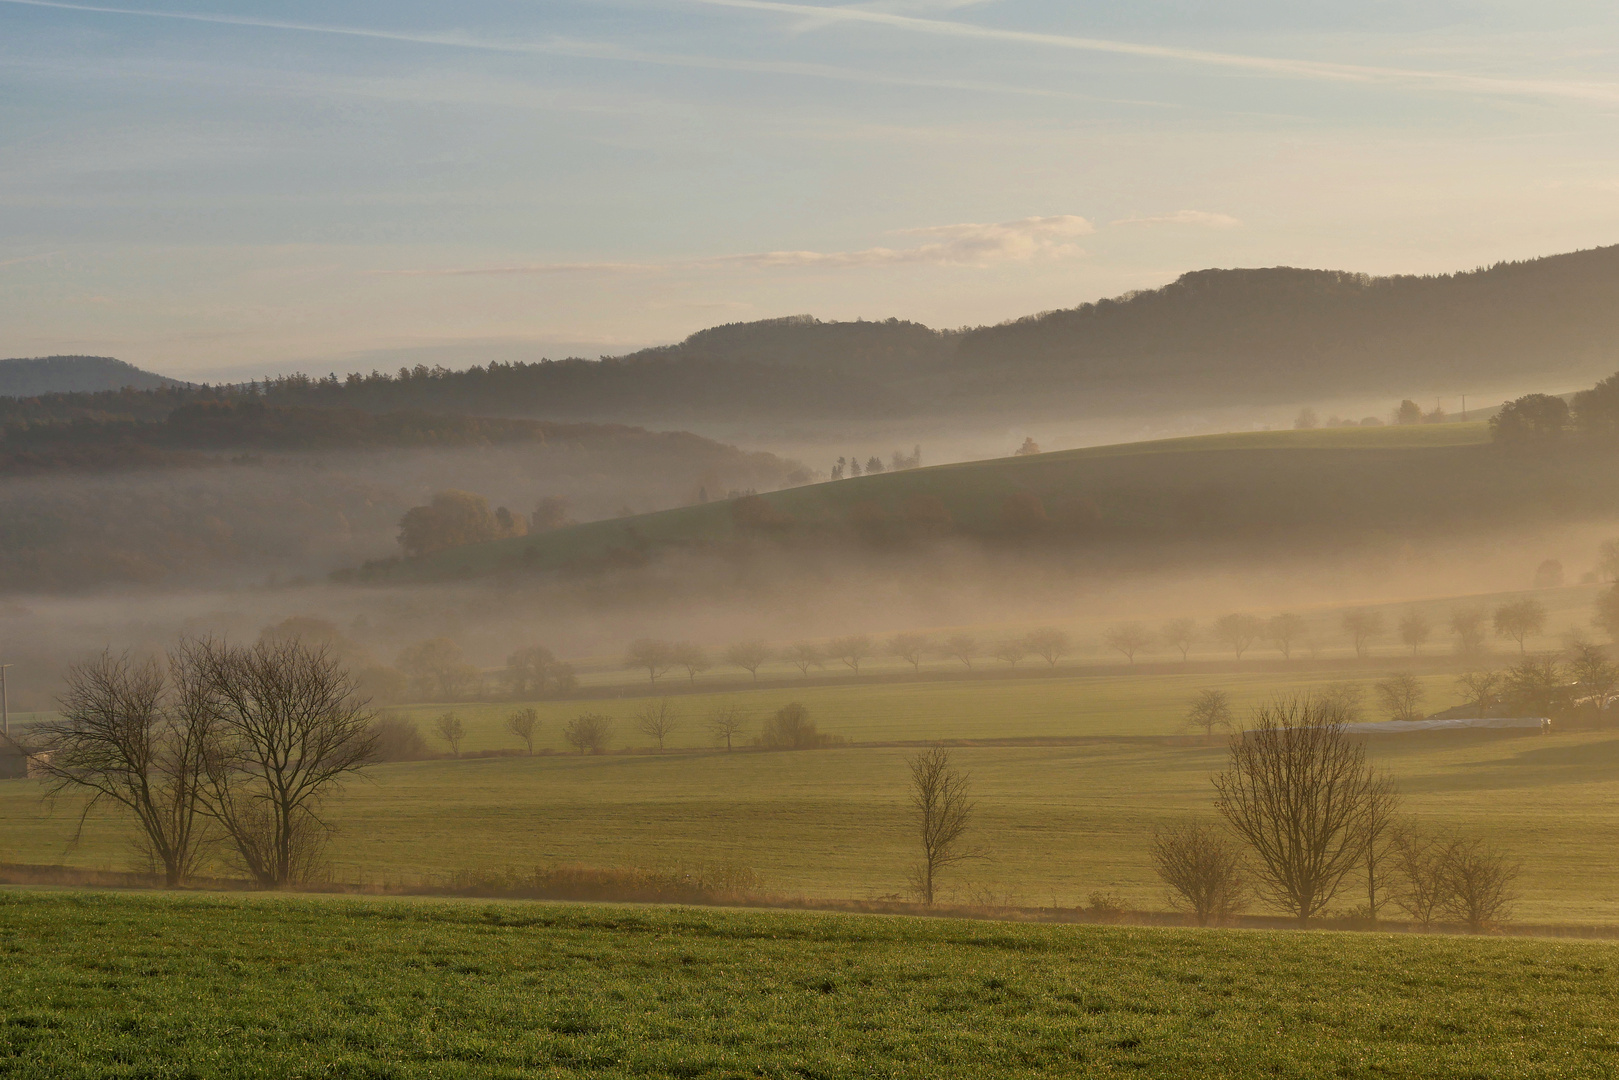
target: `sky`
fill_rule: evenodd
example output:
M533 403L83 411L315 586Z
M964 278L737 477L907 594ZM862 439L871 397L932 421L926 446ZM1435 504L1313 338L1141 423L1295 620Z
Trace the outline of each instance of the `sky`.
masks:
M174 376L215 378L620 353L717 324L807 312L828 319L904 317L940 327L984 324L1164 284L1190 269L1288 264L1382 273L1435 273L1619 242L1619 4L1581 0L1163 0L886 0L846 5L748 0L135 2L88 3L0 0L0 355L109 354Z

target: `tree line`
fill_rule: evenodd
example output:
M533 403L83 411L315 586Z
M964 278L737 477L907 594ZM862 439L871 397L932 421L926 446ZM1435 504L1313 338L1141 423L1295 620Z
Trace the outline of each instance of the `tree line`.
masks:
M1140 622L1119 623L1104 633L1103 644L1134 662L1139 655L1155 650L1178 653L1184 662L1195 645L1205 642L1221 646L1239 661L1256 645L1266 645L1287 660L1300 650L1316 657L1324 643L1319 627L1298 614L1284 613L1263 617L1250 613L1230 613L1214 619L1205 629L1189 618L1171 619L1155 630ZM1544 633L1548 615L1545 605L1531 597L1499 604L1492 610L1478 605L1453 608L1445 624L1456 655L1476 657L1487 652L1490 635L1517 644L1520 654L1527 654L1527 641ZM1391 622L1385 611L1355 608L1341 613L1336 621L1340 635L1332 640L1350 645L1359 660L1370 656L1375 645L1392 635L1411 656L1421 655L1440 629L1423 610L1410 609ZM1619 628L1619 602L1613 602L1614 617L1606 620L1600 611L1594 622L1605 629Z
M1505 403L1489 422L1492 438L1495 443L1518 447L1553 444L1575 437L1592 442L1611 444L1619 440L1619 372L1588 388L1574 393L1571 399L1539 393L1526 395Z
M659 755L666 752L673 737L695 726L711 736L711 745L723 746L728 753L740 748L767 750L804 750L844 745L844 738L821 731L803 703L791 702L762 717L734 702L721 702L694 717L666 697L645 702L626 719L632 731L650 740ZM620 739L620 720L601 712L587 712L564 721L557 732L571 750L584 756L612 753ZM377 718L373 727L377 736L376 761L420 760L431 756L428 743L415 721L397 716ZM502 719L501 730L531 757L543 726L537 709L529 707L513 710ZM432 737L442 743L449 756L458 758L468 731L464 719L450 710L435 717L428 728Z

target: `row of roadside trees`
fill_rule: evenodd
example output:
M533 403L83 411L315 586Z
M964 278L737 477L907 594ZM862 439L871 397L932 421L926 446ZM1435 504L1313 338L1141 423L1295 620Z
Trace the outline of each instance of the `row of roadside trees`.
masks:
M1141 655L1157 651L1178 653L1183 662L1199 643L1216 644L1240 661L1255 646L1266 645L1286 660L1301 652L1316 657L1327 643L1330 624L1314 623L1293 612L1263 617L1248 613L1232 613L1218 617L1205 628L1188 618L1171 619L1155 630L1140 622L1117 624L1104 634L1104 644L1133 662ZM1520 653L1527 653L1527 640L1544 632L1548 615L1544 605L1531 598L1500 604L1492 611L1475 605L1451 610L1446 625L1456 655L1477 656L1487 652L1490 634L1517 643ZM1425 612L1414 609L1403 612L1393 623L1384 611L1369 609L1343 611L1335 622L1339 634L1332 639L1349 645L1358 658L1366 658L1392 631L1403 649L1416 656L1432 643L1440 628Z
M858 675L864 665L879 657L899 658L918 672L922 663L935 658L959 662L969 671L980 659L995 659L1014 667L1024 660L1037 659L1053 667L1073 651L1070 635L1054 628L1040 628L1024 634L988 639L962 632L939 637L918 633L900 633L882 642L868 635L850 635L821 642L803 641L776 647L757 638L735 643L715 654L698 644L639 638L626 649L624 667L645 671L651 684L674 671L692 681L721 662L748 672L756 682L761 669L772 663L797 669L801 676L836 664Z
M723 746L728 752L745 745L770 750L819 748L843 742L839 737L821 733L804 705L793 701L761 719L736 702L720 702L696 718L683 711L669 697L648 701L633 712L628 723L635 732L652 741L659 754L665 753L672 738L695 725L710 734L713 745ZM585 713L565 721L560 731L563 741L579 754L604 754L613 750L619 738L619 721L604 713ZM520 744L526 754L532 755L543 728L538 711L530 707L512 711L502 720L502 730ZM433 719L431 731L453 757L461 757L461 746L467 734L465 722L455 712L446 712ZM387 720L388 731L405 724L418 737L410 744L421 749L414 757L428 756L412 721Z

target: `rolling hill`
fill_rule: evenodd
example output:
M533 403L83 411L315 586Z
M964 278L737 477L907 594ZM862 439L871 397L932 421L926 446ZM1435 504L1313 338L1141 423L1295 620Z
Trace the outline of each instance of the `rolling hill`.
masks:
M115 358L90 356L49 356L45 357L0 359L0 397L25 398L49 394L111 392L125 389L148 390L185 385L178 381L147 371Z
M1619 367L1619 245L1446 275L1375 277L1348 272L1286 268L1196 270L1163 287L975 329L943 331L904 321L824 322L806 315L713 327L672 345L614 358L497 364L460 371L420 367L397 374L353 375L344 381L289 378L270 385L271 400L336 402L367 409L412 408L674 425L750 420L839 423L869 419L1029 420L1297 402L1358 395L1382 398L1493 392L1502 387L1604 375Z
M1106 551L1144 558L1167 551L1274 553L1305 549L1328 551L1386 534L1413 537L1478 534L1531 522L1580 521L1619 515L1619 492L1610 481L1618 450L1582 442L1528 451L1490 443L1485 423L1443 425L1249 433L1137 443L906 470L799 487L763 495L590 523L536 535L453 549L428 558L371 565L349 578L374 581L444 580L494 574L635 565L667 552L701 550L724 556L757 545L903 549L942 540L1060 551Z

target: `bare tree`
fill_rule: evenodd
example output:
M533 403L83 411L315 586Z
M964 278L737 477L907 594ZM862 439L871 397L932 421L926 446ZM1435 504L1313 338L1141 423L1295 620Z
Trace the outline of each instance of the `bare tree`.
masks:
M1397 875L1394 886L1390 891L1390 899L1425 931L1441 911L1446 897L1445 859L1446 845L1432 838L1401 829L1392 835L1391 856Z
M1321 912L1337 893L1347 875L1360 864L1366 851L1368 818L1382 782L1367 765L1364 746L1344 734L1342 715L1336 708L1308 697L1274 701L1256 712L1256 726L1232 737L1229 770L1214 779L1217 808L1254 853L1259 891L1302 923Z
M979 858L981 854L965 847L963 841L975 810L970 797L970 778L953 767L948 750L935 743L910 760L911 801L922 850L921 859L912 873L913 887L925 904L933 904L940 875L950 867L970 859Z
M1225 691L1214 689L1203 689L1193 698L1186 717L1188 727L1201 731L1206 738L1211 738L1217 729L1229 730L1232 726L1233 716L1229 696Z
M613 736L613 724L610 718L601 714L584 714L566 723L563 733L564 740L581 754L603 754L611 744Z
M1165 644L1181 652L1183 663L1187 660L1191 646L1196 642L1196 627L1194 621L1188 618L1176 618L1165 623L1160 631L1160 636Z
M1400 803L1398 792L1393 780L1384 773L1375 777L1368 796L1365 824L1363 862L1366 877L1367 911L1374 924L1378 919L1396 875L1392 865L1392 848L1396 831L1396 817Z
M1362 704L1365 693L1364 685L1356 682L1335 682L1324 686L1313 695L1319 703L1336 711L1343 723L1360 722L1363 714Z
M433 729L438 738L447 744L452 756L459 757L460 752L459 747L465 736L465 727L463 722L454 712L446 712L435 719Z
M731 752L733 738L742 734L749 725L749 720L744 710L734 703L716 705L708 716L708 725L715 738L724 742L727 752Z
M1593 705L1599 716L1605 713L1609 705L1619 694L1619 667L1610 661L1603 646L1581 640L1570 642L1568 670L1578 685L1579 693Z
M1594 602L1595 613L1592 618L1592 625L1605 633L1614 641L1619 641L1619 584L1617 584L1599 595Z
M1505 673L1502 680L1502 696L1516 715L1549 717L1561 714L1571 705L1572 691L1568 678L1554 656L1544 655L1524 658Z
M802 675L806 677L810 667L824 668L826 658L819 646L808 642L799 642L790 647L785 657L790 663L799 668Z
M950 636L941 646L941 653L946 657L958 660L964 664L968 669L972 668L973 661L980 653L980 647L975 637L964 633L958 633Z
M1245 887L1241 873L1239 853L1235 845L1219 832L1195 820L1187 820L1155 831L1149 854L1155 870L1168 888L1171 904L1190 911L1199 927L1227 920L1245 907Z
M675 663L674 648L668 642L647 638L643 638L633 641L626 653L625 666L629 668L645 668L649 674L649 682L655 683L658 677L666 673Z
M78 825L102 802L114 803L135 818L139 850L162 869L166 886L177 887L191 874L207 841L207 826L200 814L200 791L211 716L205 697L199 702L185 670L175 671L177 685L171 685L156 661L135 663L126 655L105 654L67 670L57 718L35 729L48 752L35 758L50 798L76 790L88 794Z
M513 712L506 717L504 724L505 730L525 744L527 755L533 756L534 740L539 721L537 710L530 708L524 708Z
M925 635L914 633L900 633L891 638L888 644L888 653L913 665L913 672L919 672L919 667L929 647L929 642Z
M666 739L681 727L681 721L666 697L643 705L635 714L636 727L641 733L656 740L659 754L664 753Z
M763 641L756 639L735 643L727 648L725 654L726 662L748 671L756 683L758 668L771 659L772 651Z
M296 639L244 648L196 641L183 647L182 662L205 696L212 723L201 803L232 843L241 866L263 887L279 887L308 877L316 868L329 828L320 815L324 802L349 777L373 762L375 737L371 716L346 673L326 649L310 649Z
M1474 607L1456 609L1451 612L1449 623L1452 634L1455 639L1455 650L1458 655L1469 657L1480 655L1485 649L1485 630L1487 615L1483 609Z
M1418 655L1422 647L1430 640L1432 633L1432 623L1421 612L1413 610L1404 614L1398 622L1398 633L1403 644L1410 648L1413 656Z
M1032 651L1046 660L1049 666L1054 668L1059 661L1071 651L1071 640L1068 634L1056 628L1041 628L1028 633L1025 640Z
M1262 634L1265 625L1255 616L1239 613L1234 613L1219 617L1213 625L1213 634L1217 640L1233 650L1239 661L1244 653Z
M1468 702L1473 705L1481 716L1486 715L1491 707L1499 700L1502 686L1502 677L1499 672L1488 670L1476 670L1467 672L1457 678L1457 687L1467 695Z
M1445 894L1442 904L1447 915L1464 924L1474 933L1480 933L1507 919L1517 898L1515 883L1521 872L1521 865L1480 840L1467 838L1454 840L1445 851L1442 872Z
M1017 637L1011 637L1003 640L994 646L991 653L993 658L1003 661L1013 668L1030 654L1030 649L1025 639Z
M689 684L694 684L696 674L702 673L712 668L712 663L706 651L699 645L689 642L680 642L671 648L671 658L675 666L683 667L687 672Z
M1400 671L1378 682L1375 689L1380 703L1391 721L1413 721L1421 718L1420 706L1426 692L1420 682L1410 673Z
M1290 659L1294 644L1304 636L1306 628L1305 620L1301 616L1291 613L1281 613L1270 618L1266 623L1264 636L1282 655L1284 659Z
M871 639L861 633L843 638L834 638L826 643L826 654L836 661L842 661L844 667L858 675L860 671L860 666L871 654Z
M1365 658L1369 650L1371 642L1385 632L1386 622L1382 612L1362 609L1344 612L1342 616L1342 624L1345 631L1349 636L1357 658Z
M1500 605L1493 614L1493 625L1497 636L1515 640L1520 646L1520 654L1526 653L1526 637L1537 635L1544 629L1547 613L1543 604L1532 598Z
M854 635L835 639L827 643L826 654L832 658L838 659L858 675L861 663L872 654L872 640L866 635Z
M1133 665L1135 654L1149 647L1152 641L1152 634L1140 623L1127 623L1110 628L1104 636L1104 640L1108 647L1125 655L1128 661Z
M1603 581L1612 581L1619 580L1619 539L1611 539L1600 543L1598 550L1598 558L1597 565L1599 574Z

